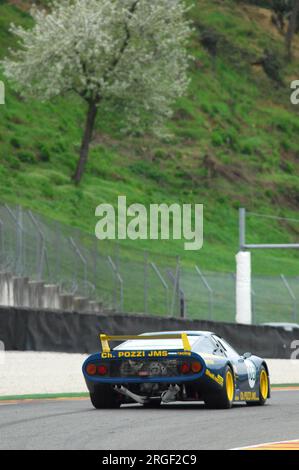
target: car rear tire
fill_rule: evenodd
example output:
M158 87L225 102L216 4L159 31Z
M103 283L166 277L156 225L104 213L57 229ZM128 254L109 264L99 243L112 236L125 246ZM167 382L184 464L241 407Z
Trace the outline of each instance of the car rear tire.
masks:
M116 393L109 385L105 384L101 384L96 386L93 393L90 393L90 397L92 405L97 409L104 409L119 408L121 403L120 397Z
M261 366L259 377L259 400L257 401L248 401L246 402L248 406L261 406L265 405L266 402L268 397L269 391L269 386L270 386L268 374L265 367Z
M218 392L212 395L206 396L204 401L208 408L217 409L227 409L231 408L234 400L235 394L235 384L234 375L230 366L227 366L225 370L224 376L224 380L222 389Z

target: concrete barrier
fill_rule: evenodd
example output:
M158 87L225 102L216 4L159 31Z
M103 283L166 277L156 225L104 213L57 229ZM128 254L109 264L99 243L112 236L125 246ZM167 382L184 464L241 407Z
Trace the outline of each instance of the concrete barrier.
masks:
M86 392L87 391L81 370L82 365L87 355L83 354L53 353L43 352L39 353L35 352L5 352L4 359L0 364L0 396L33 394L70 393ZM290 384L299 383L299 360L284 360L268 359L267 362L270 370L271 384Z
M88 306L89 308L89 302L87 298L83 297L75 297L74 300L74 311L77 312L86 313L84 312L89 312Z
M101 303L93 301L84 297L75 297L71 294L64 294L60 293L60 287L56 284L45 284L44 281L37 281L31 280L27 277L15 276L8 272L0 272L0 306L15 307L29 307L34 309L60 310L65 312L92 313L99 313L102 309Z
M29 279L26 277L12 277L13 300L13 305L17 307L29 307Z
M73 295L69 294L60 294L59 296L60 304L60 308L62 311L71 312L74 310L74 299Z
M42 281L29 281L28 285L29 287L29 307L39 309L43 308L44 288L44 282Z
M6 272L0 272L0 305L7 306L13 306L13 293L12 280L12 276L10 273Z
M98 302L94 301L89 301L88 304L87 308L88 312L93 313L101 312L100 311L100 307Z
M58 310L60 307L59 290L59 286L54 284L52 285L45 285L44 288L43 304L43 308L47 309Z

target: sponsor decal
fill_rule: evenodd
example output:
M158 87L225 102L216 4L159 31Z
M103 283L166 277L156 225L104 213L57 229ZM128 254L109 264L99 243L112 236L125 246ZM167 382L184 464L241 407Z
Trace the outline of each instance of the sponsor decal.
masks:
M168 351L163 350L159 351L149 351L149 352L141 350L142 351L115 351L112 353L104 352L100 354L100 355L102 359L119 358L140 358L149 357L147 358L167 357L168 355Z
M206 369L206 372L205 372L207 376L216 382L220 385L223 386L223 384L224 380L222 376L218 374L217 376L208 369Z
M257 401L258 399L256 392L240 392L240 399L246 401Z
M107 359L115 357L113 355L113 354L106 352L104 352L100 354L100 357L103 359Z
M257 372L255 364L249 359L247 359L244 361L247 369L248 376L248 380L250 388L254 388L256 381Z
M128 358L140 358L145 357L145 351L121 351L117 353L119 358L123 358L121 357Z
M152 351L148 353L148 357L164 357L168 356L168 351Z

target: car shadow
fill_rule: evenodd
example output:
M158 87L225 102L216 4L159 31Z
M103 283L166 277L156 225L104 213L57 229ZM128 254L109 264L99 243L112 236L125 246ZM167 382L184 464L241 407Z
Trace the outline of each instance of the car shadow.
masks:
M161 406L149 407L145 407L139 404L127 404L121 405L121 410L130 410L130 409L147 411L160 410L190 410L199 409L213 411L222 411L219 409L215 409L209 408L202 402L177 402L179 403L163 404L159 405ZM245 403L237 403L239 404L234 404L231 410L241 408L247 407Z

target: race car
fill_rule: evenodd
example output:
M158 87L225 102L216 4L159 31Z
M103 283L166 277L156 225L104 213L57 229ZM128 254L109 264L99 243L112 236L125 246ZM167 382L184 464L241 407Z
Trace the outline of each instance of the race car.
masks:
M264 405L270 396L270 386L269 371L265 360L250 353L240 355L222 338L212 332L204 331L176 331L174 332L162 332L146 333L136 336L116 336L100 335L102 351L88 357L82 366L83 373L90 395L91 402L96 409L115 408L127 403L138 403L148 407L179 401L204 401L207 407L229 409L235 403L245 402L249 405ZM122 342L111 350L109 341Z

